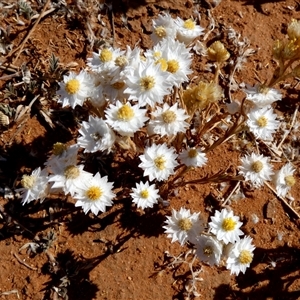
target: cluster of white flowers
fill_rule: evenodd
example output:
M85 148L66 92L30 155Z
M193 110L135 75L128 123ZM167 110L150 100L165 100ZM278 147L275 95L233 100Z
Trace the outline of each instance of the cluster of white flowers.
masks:
M285 196L296 182L294 175L295 169L290 162L286 164L278 171L274 172L273 167L270 162L270 158L253 153L250 155L246 155L245 157L241 158L242 164L239 168L239 173L244 176L245 180L250 182L255 188L259 188L263 186L265 181L272 181L275 186L277 194L280 196L286 197Z
M211 266L215 265L219 265L224 262L231 273L237 275L241 272L244 273L249 266L253 259L253 252L255 248L252 243L252 238L248 236L241 239L240 236L244 234L240 229L242 225L238 216L234 216L233 212L225 209L215 212L215 215L211 217L211 222L208 223L209 230L205 232L205 227L204 222L200 216L200 213L191 213L189 209L182 208L178 211L172 209L172 216L168 216L164 226L165 232L172 242L178 241L183 246L187 241L195 245L198 258L203 262Z
M124 50L104 46L87 59L87 68L78 74L71 72L63 77L63 82L59 82L58 101L64 107L69 106L74 109L77 105L82 106L87 102L91 113L87 121L81 121L76 144L68 147L60 142L54 145L52 154L45 163L45 169L38 168L29 175L23 175L20 190L23 204L36 200L42 201L51 193L61 193L71 196L76 201L75 206L82 207L84 213L94 213L105 212L107 207L112 206L115 195L113 191L113 183L99 173L93 174L84 170L84 165L78 161L78 152L80 148L85 153L95 153L100 151L105 154L120 149L134 150L144 177L132 186L130 195L133 202L139 209L153 208L161 199L159 188L175 174L172 184L176 183L178 173L205 166L209 160L201 147L199 119L203 117L204 129L213 120L209 114L198 112L213 105L223 97L222 88L214 82L207 83L200 81L198 85L183 89L192 72L191 67L193 57L191 43L203 33L204 29L192 19L184 20L178 17L174 19L166 12L153 21L152 48L144 51L136 46L133 50L129 46ZM169 238L184 245L187 241L195 245L197 254L200 260L210 265L220 265L223 261L232 274L244 273L253 258L252 237L239 238L243 233L240 229L242 222L228 210L217 211L206 226L199 213L191 213L189 209L182 208L178 211L173 210L163 227ZM227 105L226 117L229 122L232 114L242 111L247 113L246 123L249 130L257 139L272 141L273 135L280 126L271 104L281 99L281 93L275 89L260 85L248 86L244 89L248 103L244 107L234 102ZM290 162L278 171L274 171L269 157L252 153L241 158L240 174L255 187L262 187L264 182L272 180L279 195L284 197L295 183L294 173L295 169ZM214 43L210 51L210 59L215 58L218 63L225 62L231 55L220 42Z

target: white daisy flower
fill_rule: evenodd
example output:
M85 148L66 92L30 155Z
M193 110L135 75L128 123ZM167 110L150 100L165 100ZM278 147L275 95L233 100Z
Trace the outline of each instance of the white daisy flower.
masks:
M271 141L273 138L272 134L277 130L280 124L281 123L277 120L276 119L277 115L273 113L273 109L270 107L265 107L261 108L255 108L250 111L247 115L248 118L246 122L248 126L250 131L253 133L256 138L259 138L263 140L267 140Z
M242 164L239 168L239 174L243 175L246 181L251 181L251 182L254 186L255 187L259 188L259 187L263 186L264 182L270 180L272 175L274 174L273 170L273 166L269 163L269 157L265 157L262 155L260 155L253 153L250 155L248 155L242 158L241 159Z
M265 86L257 84L253 87L247 84L246 85L246 89L243 90L246 94L246 99L250 100L256 107L260 108L271 105L272 103L282 99L282 97L281 93L277 90L273 88L269 88Z
M46 169L41 170L41 168L40 167L32 171L31 175L23 175L21 181L22 188L16 189L16 191L21 193L22 197L22 203L23 205L30 202L34 200L40 199L42 202L48 194L49 189L48 186L48 174Z
M60 89L56 92L60 97L57 103L62 103L62 107L70 106L74 109L76 105L82 106L86 98L91 95L91 91L95 88L94 81L90 75L86 72L82 70L79 74L72 72L68 75L63 75L63 82L59 82Z
M195 213L191 214L190 209L180 208L179 212L172 208L172 216L167 217L166 225L162 227L165 229L165 233L168 233L167 237L172 239L171 243L178 241L183 246L187 241L191 239L195 242L195 237L201 233L204 229L203 222L200 218L200 213Z
M280 170L276 172L274 178L273 177L273 182L276 188L276 190L279 196L285 197L288 191L295 185L296 181L295 177L293 175L295 171L295 169L290 162L286 164Z
M182 150L182 151L179 155L179 160L184 164L189 167L200 167L204 166L207 162L208 158L207 160L206 154L202 152L200 148L192 148L188 147L187 149Z
M240 272L245 273L247 267L248 268L253 259L253 252L255 248L255 247L252 243L252 238L248 236L247 236L238 241L233 245L231 246L226 263L226 268L230 270L232 274L236 274L237 276Z
M112 47L108 47L106 48L99 49L98 53L93 52L92 57L87 59L87 64L91 69L92 71L100 73L112 74L118 66L116 65L115 61L117 57L121 56L126 52L119 49L113 49Z
M83 170L84 166L82 165L69 164L67 163L63 164L59 164L60 161L58 159L58 163L55 168L53 167L54 174L49 176L49 182L54 182L50 189L62 189L66 196L69 192L72 197L75 193L78 185L83 181L88 179L92 177L92 174Z
M182 43L176 40L164 39L160 44L162 53L162 57L158 61L161 65L161 69L168 72L169 76L167 80L173 86L179 87L182 83L189 80L188 75L193 72L190 67L192 62L192 54L189 52L190 48L186 48L185 44Z
M57 170L57 166L68 164L76 164L78 151L79 148L77 144L69 146L69 148L66 144L58 142L53 145L52 154L45 163L44 165L46 166L49 173L54 173L53 169L54 170Z
M154 107L156 103L162 103L164 96L170 93L169 88L170 88L170 84L166 82L168 75L160 69L160 65L155 65L154 61L148 60L146 62L142 61L139 63L138 67L133 70L127 77L126 83L128 87L123 92L129 94L129 100L133 99L138 101L140 107L142 107L148 104L152 107Z
M165 12L161 13L163 14L159 14L156 20L152 20L153 26L153 32L150 37L155 45L164 39L168 38L174 40L175 40L176 36L176 28L174 20L171 16L171 15Z
M94 117L90 115L88 122L82 121L81 127L78 131L82 136L77 139L77 143L80 147L85 149L84 152L90 152L92 153L98 151L103 151L107 150L110 151L115 141L115 135L112 129L106 124L102 118Z
M173 147L169 148L164 144L158 145L154 144L151 146L146 148L143 155L139 156L142 162L138 166L144 170L144 176L149 176L150 181L155 179L159 181L167 180L170 175L174 174L174 168L179 164L176 160L177 156Z
M130 193L131 196L133 200L133 203L137 204L137 207L140 208L144 209L148 207L152 208L154 204L158 203L158 198L160 197L158 189L155 189L155 185L149 185L149 181L145 183L141 182L140 183L136 183L136 188L132 188L133 193Z
M177 37L178 41L185 43L187 45L191 43L194 39L204 34L204 28L198 25L197 26L195 20L189 19L184 21L179 17L178 16L176 20L175 18L175 23L177 27Z
M116 105L111 104L105 111L106 121L109 125L121 135L124 136L133 136L134 133L140 129L149 118L145 116L146 109L140 109L138 105L130 106L132 105L128 102L124 104L117 100Z
M201 235L199 236L198 236L196 244L195 243L196 249L196 254L201 261L210 265L211 266L215 265L219 265L223 249L223 247L222 243L215 238L216 237L205 235Z
M176 103L171 107L166 103L164 103L163 107L157 107L155 111L151 113L153 119L150 119L149 123L147 128L150 135L154 134L158 134L162 136L166 135L169 136L175 135L180 132L185 132L189 125L185 120L189 118L184 109L178 108L178 103Z
M77 201L75 204L76 207L82 207L85 214L86 214L90 211L96 215L100 212L105 212L107 206L112 206L113 203L112 200L116 195L112 192L113 183L107 181L107 176L103 177L100 176L99 172L93 176L81 181L77 187L76 192L74 197Z
M222 241L226 244L230 243L234 243L240 239L239 236L244 234L243 233L239 228L242 226L242 222L239 221L239 217L238 216L234 216L232 211L228 211L227 209L222 209L221 213L220 211L215 211L215 215L211 217L211 221L212 220L209 224L210 230L213 234L215 234L218 240Z

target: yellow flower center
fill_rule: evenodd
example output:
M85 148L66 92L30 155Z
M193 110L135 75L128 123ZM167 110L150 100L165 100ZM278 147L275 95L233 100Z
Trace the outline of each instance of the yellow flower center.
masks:
M235 229L237 223L231 218L225 218L222 223L222 229L225 231L231 231Z
M252 169L255 173L259 173L263 168L263 163L261 161L257 161L253 163L252 163L251 167Z
M240 253L239 258L239 262L242 264L247 264L251 263L253 258L253 254L250 251L246 250L242 250Z
M148 90L152 89L155 85L155 78L152 76L146 76L142 78L141 77L140 83L142 90Z
M101 51L101 52L99 56L99 59L103 62L105 63L111 61L113 58L113 54L109 49L105 48Z
M113 88L118 90L123 88L125 85L125 83L123 82L116 82L111 85Z
M67 148L67 146L65 144L58 142L54 144L53 147L52 151L55 156L59 156L65 152Z
M266 127L268 123L268 119L264 116L262 116L257 119L257 123L259 127Z
M86 191L86 195L89 200L94 201L98 200L102 195L103 193L101 189L97 186L92 186Z
M162 118L164 122L168 124L173 123L176 119L176 114L172 111L168 110L170 111L167 111L163 113L162 114Z
M209 257L210 256L213 254L213 248L211 246L207 246L203 248L203 254Z
M188 231L192 228L192 224L193 225L191 220L187 218L182 218L184 219L180 219L178 223L179 228L184 231Z
M197 157L198 153L196 149L190 149L188 152L188 156L189 158L193 158Z
M68 179L75 179L79 177L80 173L80 172L79 168L74 165L70 165L66 167L64 172L64 176Z
M155 63L156 64L158 64L159 62L161 70L163 71L167 71L168 67L168 63L167 62L164 58L162 58L158 59Z
M166 161L164 157L162 156L160 156L154 159L154 163L157 169L158 168L159 170L163 170L165 169L165 165Z
M258 88L258 92L263 94L267 94L269 92L269 88L268 87L264 85L260 85Z
M195 29L195 22L191 19L189 19L185 21L183 27L186 29L191 30Z
M166 30L163 26L159 26L154 29L156 30L154 30L156 35L160 38L162 38L166 37L167 33L166 35Z
M163 54L159 51L155 51L153 54L153 57L156 58L160 58L162 55Z
M143 190L140 192L140 196L145 199L147 199L149 196L149 191L147 190Z
M170 60L167 62L168 66L167 71L171 73L175 73L177 72L179 68L179 64L178 61L174 60Z
M122 67L126 66L128 61L126 57L124 56L120 56L116 58L115 61L115 65L121 67Z
M287 186L292 187L296 182L295 178L291 175L289 175L284 178L284 179Z
M31 189L33 187L36 181L36 177L32 175L31 176L27 175L23 175L22 177L21 184L24 187L22 188Z
M99 141L102 137L100 133L99 132L95 132L95 133L90 134L90 137L94 139L94 141Z
M76 79L72 79L68 81L65 85L65 89L67 93L72 95L77 93L79 91L80 87L80 82Z
M125 104L120 108L119 109L117 113L117 118L120 120L128 122L129 121L134 117L134 111L129 105Z

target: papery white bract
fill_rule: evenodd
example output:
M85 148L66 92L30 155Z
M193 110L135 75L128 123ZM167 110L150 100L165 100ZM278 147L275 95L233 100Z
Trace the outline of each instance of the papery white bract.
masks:
M179 109L177 103L170 107L166 102L162 108L157 106L156 110L151 114L153 118L149 121L148 126L148 131L150 135L154 134L158 134L162 136L166 135L169 137L176 134L180 132L185 132L189 124L185 120L189 117L186 113L184 109Z
M243 237L245 238L239 240L235 244L230 246L228 251L228 257L226 263L226 268L230 270L232 274L236 274L237 276L240 272L245 273L247 267L248 268L253 259L253 252L255 248L255 247L252 243L252 238L248 236Z
M127 86L126 90L123 92L129 94L129 100L137 100L140 107L146 106L148 104L152 107L154 107L156 103L162 103L164 96L170 93L170 84L166 80L169 75L161 70L159 64L156 65L152 60L147 60L146 62L142 61L139 63L138 67L132 70L127 76L126 82Z
M136 204L138 208L140 208L144 209L148 207L152 208L154 204L158 203L159 194L159 190L156 189L154 184L150 185L149 182L144 183L140 182L141 183L136 183L136 188L132 188L133 193L130 193L134 203Z
M184 21L179 17L175 18L175 22L177 29L177 37L178 41L182 42L188 45L189 44L197 37L203 35L204 28L198 25L197 26L195 20L189 19Z
M250 100L255 106L261 108L266 106L270 106L273 103L277 101L282 99L282 95L281 94L278 90L261 85L257 84L253 87L247 84L246 85L246 89L245 87L244 91L246 94L246 99Z
M62 107L70 106L74 109L76 105L82 106L86 98L91 95L91 91L95 88L94 81L90 75L86 72L82 70L79 74L72 72L68 75L63 75L63 82L59 83L60 88L57 93L60 97L57 103L62 103Z
M285 197L287 193L292 187L296 183L296 179L293 175L295 171L295 169L290 162L286 164L280 170L276 172L273 179L273 183L275 184L276 190L279 196Z
M243 233L239 228L242 226L242 222L239 221L239 217L238 216L234 216L232 211L228 211L227 209L222 209L221 212L217 211L215 211L215 215L211 217L212 222L209 222L210 231L214 234L215 234L218 240L222 241L226 244L230 243L234 243L240 239L239 236L244 234Z
M167 237L172 239L171 243L178 241L183 246L188 240L195 244L196 238L204 229L203 222L200 218L200 213L191 213L189 209L180 208L179 212L172 208L172 216L167 217L166 225L162 227L165 229L165 233L168 233Z
M41 170L41 168L40 167L32 171L31 175L23 175L21 182L22 188L16 189L16 191L21 193L22 197L22 203L23 205L30 202L34 200L40 199L42 202L48 194L49 189L48 184L48 174L46 169Z
M116 196L112 191L113 183L107 181L107 176L103 177L100 176L99 172L92 177L82 180L77 186L76 192L74 198L77 200L75 204L76 207L81 207L86 215L90 211L96 215L100 212L105 212L107 206L112 206L112 199Z
M204 166L207 162L208 158L207 160L206 154L202 152L200 148L192 148L188 147L187 149L182 150L182 151L179 155L179 160L184 164L189 167L200 167Z
M115 135L113 131L105 122L102 118L94 117L90 115L88 122L82 121L81 127L78 131L82 136L77 139L77 144L81 147L85 149L84 152L90 152L92 153L98 151L103 151L107 150L110 151L115 141Z
M176 27L174 21L174 20L170 15L169 13L163 12L163 13L158 15L157 19L153 20L152 19L153 27L153 33L151 34L151 38L154 43L155 44L156 44L164 39L168 38L174 40L176 37Z
M66 196L69 192L72 197L75 193L78 185L79 184L83 181L88 179L92 177L92 174L88 172L83 170L84 166L83 165L67 164L69 163L61 164L59 162L63 163L61 162L63 161L58 161L56 167L52 167L54 174L49 176L49 182L53 182L52 187L50 188L57 189L62 189Z
M93 52L92 57L87 59L87 64L91 69L93 71L100 73L106 73L107 75L111 75L117 67L115 63L115 59L125 53L125 51L121 51L120 49L114 49L111 47L105 47L101 49L100 48L98 53Z
M239 168L239 174L243 175L246 181L251 181L251 182L254 186L255 187L259 187L263 186L265 180L266 181L267 181L271 179L271 175L273 175L273 167L269 162L269 157L265 157L262 155L260 155L253 153L251 155L247 155L241 159L242 164Z
M173 86L179 87L182 83L189 80L188 75L192 73L192 71L190 68L192 61L192 55L190 52L190 48L186 48L185 44L182 43L176 40L165 39L160 43L161 53L161 58L157 61L161 63L161 68L163 71L166 67L166 71L169 75L167 81Z
M223 244L214 237L209 235L201 235L197 237L195 247L196 245L196 254L200 260L210 265L211 266L215 265L219 265L223 249Z
M106 118L106 122L116 131L123 136L133 136L133 134L141 128L148 119L145 115L147 109L142 109L137 105L132 105L128 102L125 104L123 104L118 100L115 105L111 104L105 111Z
M177 156L173 147L169 148L164 144L158 145L154 144L145 149L144 154L139 156L142 162L138 166L144 170L144 176L149 176L150 181L155 180L162 181L167 179L170 175L174 174L174 168L179 164L176 160Z
M273 138L272 134L278 129L280 122L276 119L277 115L273 113L273 109L270 107L264 107L262 108L255 108L249 111L247 115L248 118L246 122L248 126L250 131L253 133L256 138L260 138L267 141L267 140L271 141Z

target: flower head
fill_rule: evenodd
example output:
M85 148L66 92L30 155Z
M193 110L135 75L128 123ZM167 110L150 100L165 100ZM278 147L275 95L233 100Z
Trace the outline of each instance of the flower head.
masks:
M97 215L100 211L105 212L107 206L112 206L112 199L116 196L112 191L113 183L107 181L107 176L103 177L100 176L99 172L93 176L81 181L77 186L76 192L74 197L77 201L74 206L78 207L79 206L83 208L84 213L88 213L91 210L93 214Z
M276 189L277 192L279 196L285 197L288 191L295 185L296 181L295 177L293 175L295 171L295 169L290 162L286 164L280 170L276 172L273 181L275 185Z
M201 235L197 238L196 247L196 254L200 260L210 265L211 266L215 265L219 265L222 253L223 247L222 243L215 238L215 237L207 235Z
M154 43L155 44L156 44L164 39L170 39L174 40L176 36L176 27L174 21L174 19L168 13L164 12L161 14L159 14L156 20L152 20L153 26L153 33L151 34L151 38Z
M229 211L223 208L221 212L217 211L216 211L214 216L211 217L211 221L212 220L209 224L210 229L212 233L216 235L216 236L219 241L223 241L225 244L232 243L233 243L239 240L239 236L244 234L243 233L239 228L242 226L242 222L239 221L239 217L238 216L234 216L232 211Z
M232 274L236 274L237 276L240 272L245 273L247 267L249 267L253 259L253 252L255 248L255 247L252 243L252 238L248 236L247 236L238 241L233 245L230 247L227 260L226 263L226 268L230 270Z
M180 208L179 212L172 208L172 216L167 217L166 225L162 227L165 229L165 233L168 233L167 237L172 239L171 243L178 241L182 245L189 240L193 243L195 242L197 236L204 230L203 221L199 218L200 213L195 213L191 214L190 209Z
M115 141L115 135L112 129L106 124L102 118L94 117L90 115L88 122L83 121L79 130L80 135L82 136L77 139L77 144L81 147L85 149L84 152L92 152L108 150L109 152Z
M185 132L185 131L189 125L185 120L189 117L185 112L185 110L179 108L177 103L170 107L167 103L164 103L163 107L157 107L155 111L152 114L153 119L149 120L148 129L150 135L154 134L158 134L162 136L166 135L169 136L175 135L179 132Z
M200 148L192 148L188 147L188 148L182 151L179 155L179 160L187 166L190 167L199 167L203 166L207 163L207 159L206 154L201 151Z
M252 155L248 155L242 158L241 157L242 165L238 168L240 169L239 174L243 175L246 181L251 181L254 186L257 187L261 187L264 183L264 181L267 181L271 179L271 175L273 174L273 168L271 164L269 162L269 158L262 155L258 155L254 153L250 154Z
M70 106L74 109L76 105L82 106L86 98L91 95L91 91L95 88L94 83L91 76L84 71L82 71L78 74L72 72L68 75L64 75L63 82L59 83L60 89L56 92L60 97L57 103L62 103L62 107Z
M265 107L261 108L255 108L250 111L247 116L248 116L247 124L249 128L249 130L253 133L256 138L260 138L263 140L272 140L273 138L272 134L278 129L280 122L276 119L277 115L273 113L273 109L269 107Z
M246 99L250 100L256 107L260 108L271 105L272 103L282 99L282 97L281 93L277 90L276 89L267 87L263 85L256 84L254 87L249 86L251 85L246 85L246 89L243 90L246 94Z
M153 145L145 149L144 155L140 155L141 162L138 166L144 170L144 176L149 176L150 181L156 179L160 181L166 180L172 174L174 174L174 168L179 164L176 160L177 156L173 147L169 148L164 144L159 145L153 144Z
M118 100L115 105L111 104L105 111L106 118L106 122L115 130L122 136L133 136L133 134L141 128L148 119L145 115L147 109L142 109L137 105L132 106L129 102L123 104Z
M152 107L157 103L162 103L163 99L165 95L169 94L170 83L166 82L168 74L160 69L160 66L155 64L152 60L148 60L145 62L141 61L138 66L129 73L126 81L127 87L124 92L125 93L129 94L129 100L133 99L138 101L140 107L146 106L148 104Z
M196 25L195 21L191 19L183 20L179 17L178 16L176 20L175 18L175 22L177 29L177 38L179 41L184 43L188 45L189 44L197 37L201 35L203 35L204 28L200 27L202 26Z
M34 200L40 199L42 202L48 194L48 177L47 170L45 169L41 170L40 166L32 172L31 175L23 175L21 182L22 188L16 190L22 194L22 203L23 205L30 202Z
M133 193L130 193L134 203L137 204L137 207L144 209L148 207L152 208L154 204L158 203L158 198L160 197L156 188L155 190L155 184L149 185L149 181L145 183L141 182L140 183L136 183L136 188L132 188Z

